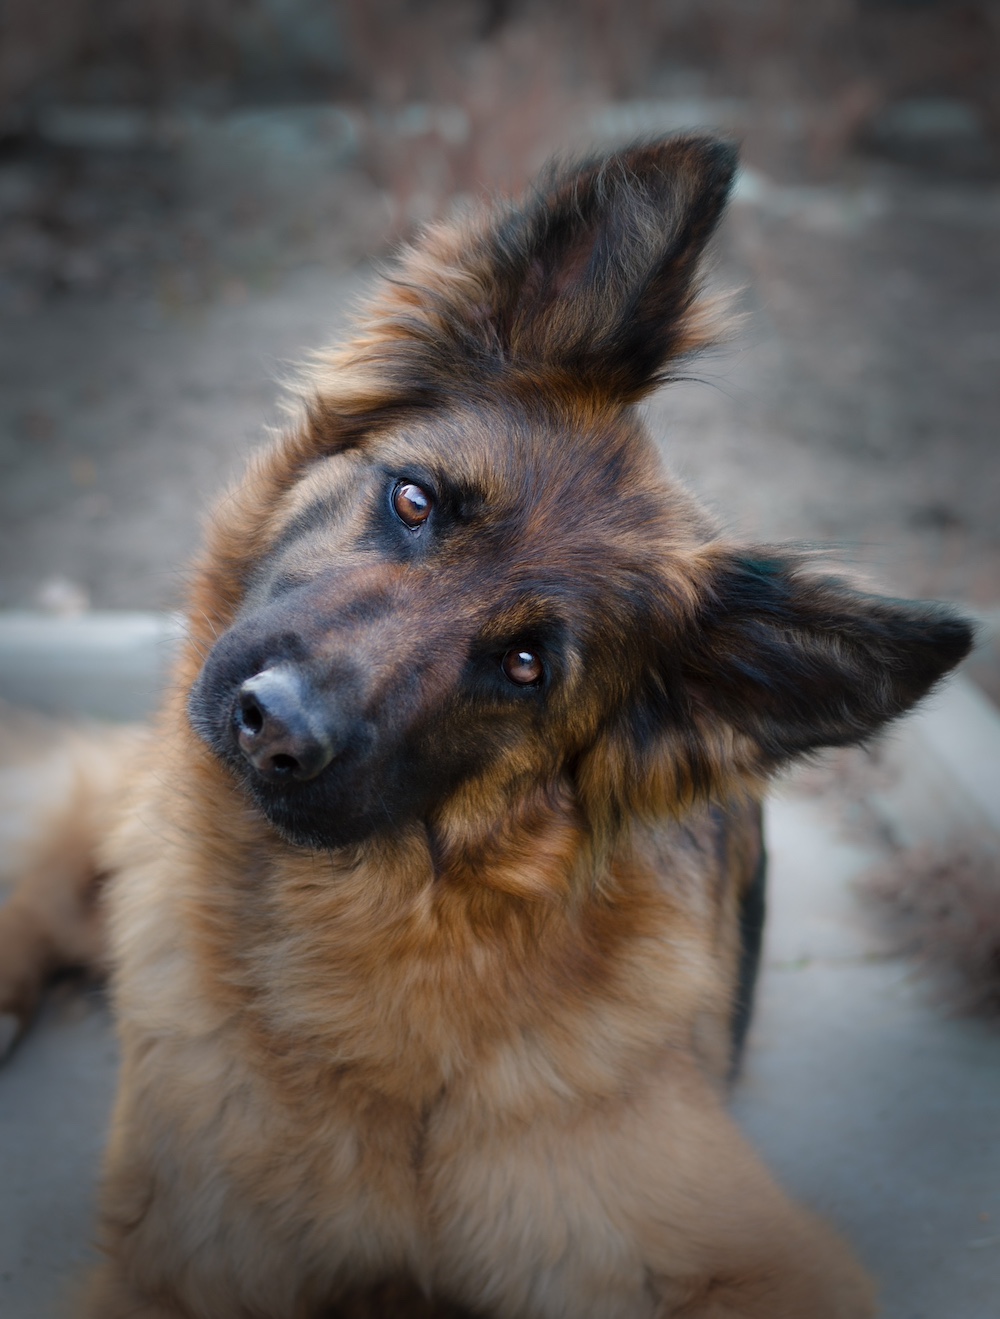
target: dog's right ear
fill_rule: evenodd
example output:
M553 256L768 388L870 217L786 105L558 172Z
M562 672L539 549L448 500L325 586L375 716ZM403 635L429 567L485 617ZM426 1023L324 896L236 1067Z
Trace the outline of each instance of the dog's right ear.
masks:
M640 693L606 728L577 766L577 785L587 818L617 820L685 811L697 800L724 799L759 782L792 760L821 748L863 743L926 696L968 654L975 635L971 624L946 606L872 595L816 570L808 558L776 547L738 548L721 544L704 548L696 604L690 614L679 616L672 598L670 612L649 626Z

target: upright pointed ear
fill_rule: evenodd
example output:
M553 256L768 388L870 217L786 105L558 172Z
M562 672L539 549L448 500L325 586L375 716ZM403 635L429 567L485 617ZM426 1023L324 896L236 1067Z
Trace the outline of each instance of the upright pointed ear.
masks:
M817 574L804 559L767 549L754 552L726 552L718 557L702 600L701 618L682 661L680 677L689 714L695 725L705 727L719 720L732 729L763 770L820 747L861 742L916 703L969 652L974 637L971 625L945 606L868 595L839 580Z
M320 382L327 406L337 410L339 396L358 413L370 407L429 403L458 389L467 393L471 380L524 368L550 385L592 390L629 403L660 382L671 360L699 349L717 338L717 327L698 303L698 262L721 215L735 170L736 152L731 145L700 137L679 137L635 146L576 167L551 169L524 203L495 206L461 220L432 227L401 258L394 275L380 286L361 324L361 334L328 364L336 369Z
M699 137L680 137L636 146L569 171L552 173L529 203L496 229L492 245L496 273L495 324L501 347L511 358L555 367L624 399L636 398L656 385L670 360L697 350L713 337L714 329L696 310L699 259L721 216L737 164L733 145Z

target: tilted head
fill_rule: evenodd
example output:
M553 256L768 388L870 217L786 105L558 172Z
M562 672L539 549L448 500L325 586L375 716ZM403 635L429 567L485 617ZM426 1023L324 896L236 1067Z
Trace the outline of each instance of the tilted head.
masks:
M711 341L712 328L698 300L698 261L723 209L735 165L732 148L700 137L643 144L544 179L527 201L429 232L378 291L353 342L319 364L302 424L259 464L218 513L197 591L192 653L212 647L188 700L192 725L271 822L294 844L330 849L422 820L431 834L487 838L501 818L571 817L576 828L610 830L633 816L668 812L759 779L789 758L817 747L859 741L916 701L969 650L970 628L946 609L870 596L814 572L795 552L736 546L721 537L692 499L666 476L632 406L667 376L674 361Z

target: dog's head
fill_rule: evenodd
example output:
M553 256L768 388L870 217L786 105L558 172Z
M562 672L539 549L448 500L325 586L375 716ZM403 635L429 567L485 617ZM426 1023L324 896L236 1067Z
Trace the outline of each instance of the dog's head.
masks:
M711 341L712 325L697 298L698 261L721 213L735 166L731 147L686 137L637 147L547 179L526 202L427 233L377 294L354 342L318 365L306 417L223 506L213 531L194 612L195 645L212 645L188 702L193 726L283 835L301 845L330 849L421 819L433 835L488 838L502 820L560 814L597 829L639 813L665 812L764 775L789 758L817 747L861 740L917 700L969 650L971 629L947 609L868 596L818 573L793 552L736 546L721 538L691 497L664 474L632 405L668 375L672 362Z

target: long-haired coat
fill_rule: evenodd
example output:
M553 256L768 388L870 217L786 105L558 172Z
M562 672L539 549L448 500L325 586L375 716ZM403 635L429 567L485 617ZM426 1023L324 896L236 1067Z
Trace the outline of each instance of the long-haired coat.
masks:
M843 1243L778 1190L727 1115L723 1096L746 1021L761 911L760 796L771 771L815 747L859 741L911 706L968 651L970 629L946 609L864 595L781 548L736 546L662 469L635 405L714 332L698 293L698 260L720 217L735 166L731 148L704 138L647 143L546 177L526 200L430 230L380 285L348 346L316 360L299 419L218 508L197 567L175 687L142 751L124 807L114 784L67 808L68 846L39 862L0 926L0 949L34 949L0 978L0 1007L24 1015L98 875L105 876L122 1068L101 1204L102 1266L89 1295L91 1319L307 1319L319 1315L468 1314L498 1319L860 1319L873 1313L870 1284ZM109 800L122 818L91 861L88 832Z

